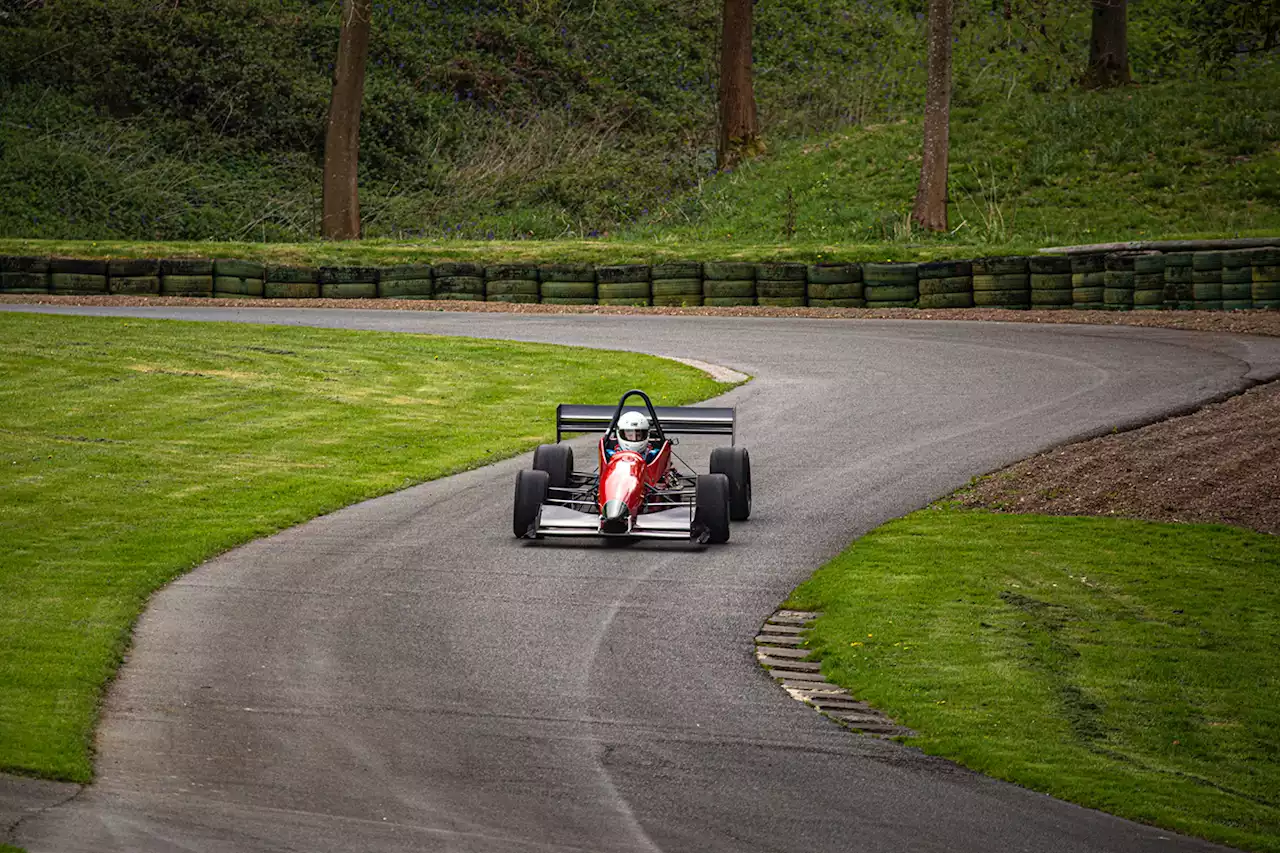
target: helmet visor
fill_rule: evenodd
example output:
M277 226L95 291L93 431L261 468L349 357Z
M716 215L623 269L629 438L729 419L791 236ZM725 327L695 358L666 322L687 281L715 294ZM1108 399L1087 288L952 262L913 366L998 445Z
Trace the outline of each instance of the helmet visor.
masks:
M624 440L630 442L644 441L648 439L649 429L646 427L639 427L635 428L619 428L619 436Z

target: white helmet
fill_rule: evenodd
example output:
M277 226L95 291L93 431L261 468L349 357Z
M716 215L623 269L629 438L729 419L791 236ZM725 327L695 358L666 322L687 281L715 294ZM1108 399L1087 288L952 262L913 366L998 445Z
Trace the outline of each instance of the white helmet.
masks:
M621 449L642 453L647 449L650 426L649 419L643 414L633 411L627 411L620 416L617 426L617 432L618 444Z

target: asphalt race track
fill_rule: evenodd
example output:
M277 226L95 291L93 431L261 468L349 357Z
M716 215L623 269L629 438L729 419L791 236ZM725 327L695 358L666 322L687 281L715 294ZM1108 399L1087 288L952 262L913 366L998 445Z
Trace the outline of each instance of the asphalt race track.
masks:
M1280 340L1133 328L970 323L209 308L205 309L70 309L79 314L221 320L469 335L639 350L727 365L756 377L721 400L739 406L740 437L753 456L755 508L726 546L702 550L659 542L622 549L583 543L519 543L510 534L511 485L523 457L358 505L216 558L158 594L138 627L135 649L109 696L99 736L98 782L66 803L21 822L16 840L34 853L126 851L670 851L981 851L1193 851L1219 849L984 778L902 746L848 732L788 697L754 662L751 637L790 589L859 534L995 468L1069 439L1151 419L1280 374Z

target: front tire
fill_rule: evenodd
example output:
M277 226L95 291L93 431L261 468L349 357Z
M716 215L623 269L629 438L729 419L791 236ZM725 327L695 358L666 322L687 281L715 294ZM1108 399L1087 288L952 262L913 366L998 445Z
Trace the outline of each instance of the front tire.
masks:
M733 521L744 521L750 516L752 500L750 459L746 448L736 447L719 447L712 451L709 468L712 473L724 474L728 478L730 497L730 516Z
M535 451L533 465L534 470L546 472L550 478L549 486L553 488L564 488L568 486L574 463L572 448L563 444L545 444L539 446Z
M714 473L697 476L696 482L694 523L706 530L708 543L719 544L729 541L730 533L730 495L729 480L724 474Z
M513 533L518 538L527 538L532 536L541 508L547 496L550 478L548 472L535 470L522 470L518 472L515 486L513 520Z

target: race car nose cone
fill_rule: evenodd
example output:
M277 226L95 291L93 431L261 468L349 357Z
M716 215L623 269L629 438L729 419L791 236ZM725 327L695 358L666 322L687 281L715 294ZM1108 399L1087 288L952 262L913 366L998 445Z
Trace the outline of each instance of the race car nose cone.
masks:
M620 500L610 500L605 503L601 516L601 531L607 533L626 533L629 519L629 511L625 502Z

